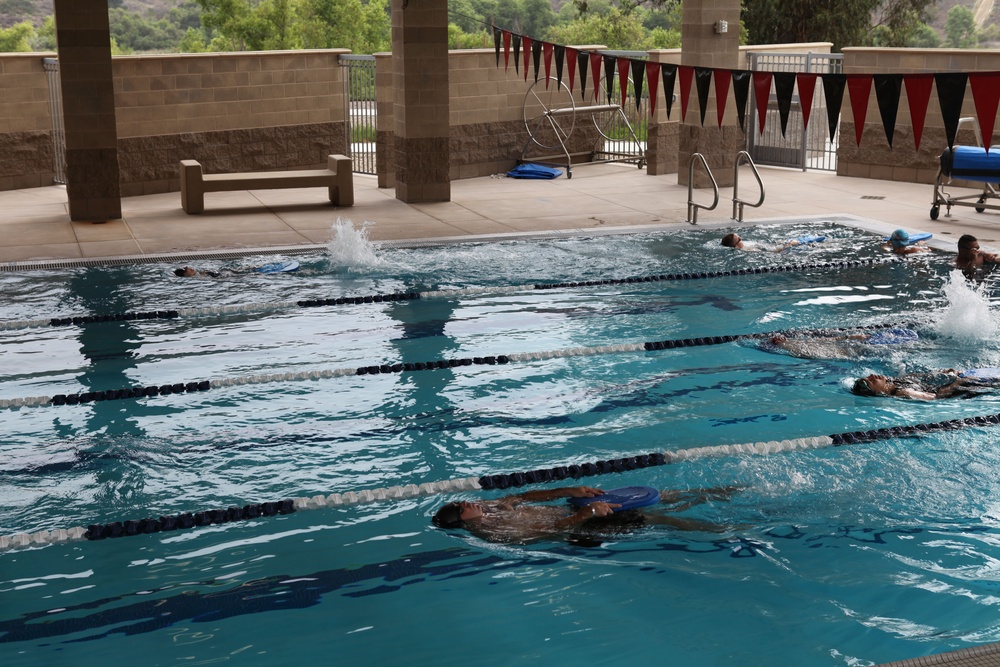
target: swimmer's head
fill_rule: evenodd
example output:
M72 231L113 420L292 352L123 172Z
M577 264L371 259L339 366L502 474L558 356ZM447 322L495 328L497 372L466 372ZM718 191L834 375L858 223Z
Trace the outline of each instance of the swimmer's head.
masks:
M465 528L467 520L475 519L481 517L483 513L482 507L477 504L465 501L454 501L443 506L438 510L432 518L432 523L437 527L449 529Z
M787 337L781 334L777 334L770 337L769 342L775 345L781 345L787 341Z
M180 277L188 277L195 276L198 272L190 266L185 266L185 267L174 269L174 275Z
M721 240L721 245L725 247L736 248L739 244L741 242L741 238L737 234L733 233L727 233Z
M890 235L890 243L895 248L903 248L909 244L909 235L907 231L903 229L897 229Z
M885 376L874 374L856 380L851 390L855 395L873 397L882 396L886 396L890 394L889 380Z

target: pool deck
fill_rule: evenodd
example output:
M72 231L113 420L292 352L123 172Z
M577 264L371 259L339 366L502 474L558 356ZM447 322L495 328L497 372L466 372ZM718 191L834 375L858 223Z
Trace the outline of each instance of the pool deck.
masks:
M393 189L379 189L374 176L355 176L355 207L338 209L326 201L324 188L213 193L206 196L206 212L188 216L182 211L178 192L122 199L123 218L99 224L70 222L64 186L0 192L0 270L138 258L195 258L235 253L263 254L322 249L330 239L337 218L351 219L356 225L371 221L369 238L376 242L467 241L525 236L620 232L687 226L687 187L678 185L676 174L652 177L628 164L578 165L571 178L541 181L488 177L452 182L450 203L406 204L396 200ZM829 173L758 167L767 193L762 207L745 209L744 238L753 239L752 224L783 219L822 219L848 215L872 231L888 234L896 228L934 233L933 246L953 253L958 236L969 232L978 237L984 249L1000 251L1000 211L976 212L972 206L954 206L949 217L943 207L936 222L928 217L934 194L932 185L842 177ZM946 665L953 667L1000 667L1000 644L989 644L886 664L882 667ZM707 227L735 227L741 224L731 220L733 188L722 188L717 209L698 211L698 224ZM754 203L760 193L748 169L740 173L741 196ZM711 204L712 190L695 190L695 202ZM973 195L976 191L953 189L951 195Z
M450 202L408 205L396 199L393 189L379 189L375 176L355 176L356 205L337 209L326 200L324 188L246 191L208 194L204 214L185 215L177 192L122 199L123 218L99 224L69 221L65 187L59 186L0 192L0 266L9 270L23 263L137 257L200 257L207 251L281 249L326 245L337 217L372 223L369 237L372 241L471 240L543 234L584 233L687 225L687 187L677 184L677 175L651 176L629 164L577 165L571 178L540 181L487 177L452 182ZM745 207L744 224L786 218L809 218L847 214L870 222L872 230L888 232L898 227L933 233L936 247L951 251L962 233L976 234L984 248L1000 249L1000 211L977 212L970 206L955 206L949 217L942 206L938 221L929 220L933 185L843 177L830 173L759 167L766 194L762 207ZM698 211L698 224L705 226L732 226L732 188L721 188L718 208ZM754 203L760 191L747 167L740 174L741 196ZM712 189L695 190L695 202L711 204ZM971 195L976 191L955 189L954 195ZM753 238L749 228L742 236Z

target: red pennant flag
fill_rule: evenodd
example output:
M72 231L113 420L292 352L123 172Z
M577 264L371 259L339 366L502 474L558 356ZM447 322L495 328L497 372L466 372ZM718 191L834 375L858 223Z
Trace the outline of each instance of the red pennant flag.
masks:
M754 98L759 120L759 134L763 135L772 80L773 76L770 72L762 71L754 71L752 76L754 93Z
M691 88L694 72L694 68L690 66L678 66L678 71L680 75L681 108L682 114L682 123L686 117L687 105Z
M992 144L998 104L1000 100L1000 73L996 72L983 73L969 72L969 80L974 100L980 129L983 135L982 139L987 152Z
M598 51L592 51L589 55L593 86L593 97L595 101L598 101L598 91L600 87L600 80L603 63L603 57Z
M649 60L646 64L646 78L648 83L648 87L650 106L650 116L654 114L660 74L660 63Z
M621 95L621 105L624 110L625 107L626 98L628 86L628 79L631 63L628 58L618 57L616 62L618 74L618 79Z
M731 70L714 69L713 74L716 94L716 98L718 119L718 126L721 128L724 116L727 98L731 81Z
M548 89L550 70L553 53L553 44L547 42L543 42L543 52L545 61L544 62L546 82L546 89Z
M532 49L532 41L530 37L526 36L522 36L522 41L524 57L525 69L524 80L527 81L528 73L528 65Z
M870 74L847 75L847 83L850 96L853 116L855 124L857 146L860 147L860 143L863 132L871 90L873 80Z
M511 38L511 34L508 30L504 30L502 33L504 51L505 69L505 73L509 67L509 58Z
M566 61L568 68L569 89L571 97L574 88L576 69L576 65L578 57L578 51L570 47L566 47Z
M914 134L915 147L918 151L921 138L934 79L933 74L906 74L903 79L906 92L909 110Z
M806 73L798 73L796 81L799 93L801 111L803 116L803 130L807 129L812 105L816 82L818 75Z

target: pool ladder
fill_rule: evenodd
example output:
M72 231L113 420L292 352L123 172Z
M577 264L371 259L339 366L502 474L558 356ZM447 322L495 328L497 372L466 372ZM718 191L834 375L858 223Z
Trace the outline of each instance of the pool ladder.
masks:
M747 151L740 151L736 156L734 163L733 192L733 210L732 219L743 222L744 206L760 207L765 199L765 189L759 173L751 157ZM689 163L689 178L687 212L687 221L691 224L697 224L697 217L698 209L714 210L719 202L719 188L716 180L703 154L694 152ZM694 202L693 197L694 168L696 160L700 161L712 182L714 197L712 204L707 206ZM760 197L756 203L750 203L738 197L739 183L739 168L743 160L749 165L760 189Z

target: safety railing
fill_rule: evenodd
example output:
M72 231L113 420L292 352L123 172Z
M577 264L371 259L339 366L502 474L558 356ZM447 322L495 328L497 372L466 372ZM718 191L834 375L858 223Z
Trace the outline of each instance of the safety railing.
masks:
M747 151L740 151L736 156L734 163L733 190L733 212L732 219L743 222L744 206L748 205L754 208L760 207L763 203L765 199L765 191L763 183L759 173L750 155ZM760 189L760 195L759 200L755 203L751 204L739 198L738 194L739 188L739 167L744 160L750 167Z
M697 215L698 209L713 210L716 208L719 202L719 187L703 154L699 153L693 153L689 163L688 193L687 216L687 221L691 224L697 224ZM701 162L712 183L714 194L714 200L710 207L694 202L693 198L694 180L694 168L696 159Z

